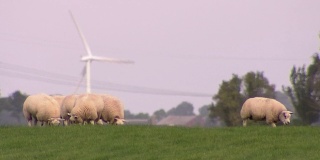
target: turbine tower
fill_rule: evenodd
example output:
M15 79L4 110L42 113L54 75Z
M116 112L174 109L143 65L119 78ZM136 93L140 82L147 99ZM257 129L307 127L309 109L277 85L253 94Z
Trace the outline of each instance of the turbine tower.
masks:
M81 38L84 46L87 53L87 55L86 56L82 56L81 61L87 62L86 63L86 67L85 65L86 71L86 91L87 93L91 93L91 82L90 78L91 74L90 69L91 71L91 62L94 61L110 62L115 63L134 63L133 61L127 60L121 60L112 58L96 56L92 55L92 53L90 48L80 28L73 15L71 11L69 11L70 14Z

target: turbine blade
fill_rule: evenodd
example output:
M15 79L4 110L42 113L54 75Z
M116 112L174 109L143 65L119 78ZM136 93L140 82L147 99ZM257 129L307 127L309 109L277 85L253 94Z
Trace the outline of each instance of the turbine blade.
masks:
M84 78L86 73L86 66L84 66L81 72L81 76L80 81L79 81L77 86L74 92L75 95L77 93Z
M91 76L90 69L91 71L90 67L91 69L90 65L91 67L91 61L87 61L86 64L86 91L87 93L91 93Z
M72 13L70 9L69 12L74 23L76 27L81 38L84 45L86 51L89 56L92 56L91 50L82 32Z
M96 56L92 56L91 59L91 60L100 61L108 62L117 63L130 63L130 64L134 63L134 61L126 60L122 60L113 58L101 57Z

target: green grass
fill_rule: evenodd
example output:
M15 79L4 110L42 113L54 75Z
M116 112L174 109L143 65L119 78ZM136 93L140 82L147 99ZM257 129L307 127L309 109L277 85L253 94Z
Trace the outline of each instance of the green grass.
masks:
M72 160L77 159L110 159L114 160L119 159L129 160L133 159L142 160L149 159L162 160L166 159L171 160L181 159L185 160L192 159L218 159L257 159L261 160L266 159L288 159L292 160L311 159L320 160L320 128L316 127L305 127L281 126L274 128L267 126L232 127L228 128L195 128L173 127L141 126L87 126L51 127L16 127L12 126L0 127L0 160L18 159L29 160L44 159L48 160L53 159L61 160L68 159Z

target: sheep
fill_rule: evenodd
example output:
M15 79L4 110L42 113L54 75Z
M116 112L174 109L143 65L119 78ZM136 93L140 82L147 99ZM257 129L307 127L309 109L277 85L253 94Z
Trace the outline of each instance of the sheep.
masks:
M68 115L70 116L70 121L76 123L84 124L89 123L93 125L96 121L96 124L100 119L104 104L101 96L94 94L85 94L79 96L76 101L74 107Z
M101 117L101 119L105 122L115 125L123 125L125 121L124 118L124 107L121 101L116 97L109 95L101 95L102 99L103 97L104 106Z
M285 106L281 103L274 99L261 97L257 97L253 98L250 98L245 101L240 112L240 115L243 121L244 128L247 124L247 120L250 119L256 121L261 121L266 120L266 124L271 124L272 127L276 127L276 123L280 121L285 125L289 124L291 115L293 112L287 110Z
M65 96L61 95L50 95L58 102L59 106L61 106L63 99L64 101Z
M36 126L38 121L40 121L42 127L44 124L55 125L55 126L60 124L60 120L64 120L60 118L60 107L57 101L52 97L48 95L44 94L34 94L36 95L31 95L27 97L23 105L23 113L27 121L29 127L33 126L32 125L32 118L34 121L34 125Z
M70 116L67 114L70 114L75 104L76 99L80 96L76 94L71 94L73 95L67 95L63 100L61 106L61 118L65 119L64 124L66 126L70 124L70 119L69 121Z

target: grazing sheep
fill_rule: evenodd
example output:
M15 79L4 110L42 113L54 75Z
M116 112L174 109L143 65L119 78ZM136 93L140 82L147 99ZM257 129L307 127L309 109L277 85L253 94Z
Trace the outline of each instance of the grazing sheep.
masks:
M65 96L61 95L50 95L58 102L59 106L61 106L63 99L64 101Z
M64 98L61 105L61 118L65 119L64 124L66 126L70 124L70 119L69 121L70 116L67 114L70 114L75 104L75 102L79 95L75 94L71 95L69 95Z
M23 105L23 113L27 121L29 126L32 126L32 118L34 121L34 125L37 125L38 120L39 121L41 122L41 126L45 124L54 125L58 125L60 124L60 120L62 120L60 117L60 107L57 101L52 97L48 95L44 94L38 94L34 95L28 96Z
M276 127L276 123L280 121L284 124L286 125L290 123L290 118L293 113L293 112L287 110L285 106L276 100L274 99L260 97L256 97L254 98L250 98L245 101L240 112L241 117L243 121L243 126L247 126L247 120L250 119L256 121L261 121L266 120L266 124L271 124L272 127Z
M103 97L104 106L101 117L103 121L107 122L108 123L116 125L120 125L124 124L125 120L124 119L124 108L122 102L117 98L113 96L109 95L101 95L102 99Z
M94 124L94 123L99 121L101 117L101 113L103 109L104 104L101 96L94 94L86 94L84 95L80 95L77 99L74 107L69 114L70 116L70 121L76 123L84 124L87 123Z

